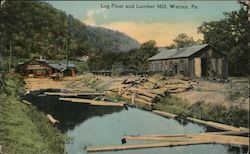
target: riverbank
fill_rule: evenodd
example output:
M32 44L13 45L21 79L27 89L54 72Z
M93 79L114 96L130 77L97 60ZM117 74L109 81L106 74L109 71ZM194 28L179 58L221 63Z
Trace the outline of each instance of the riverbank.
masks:
M237 107L232 106L228 108L222 105L218 104L208 104L199 101L191 105L186 102L183 100L172 95L169 95L162 99L156 104L154 104L153 109L169 112L175 114L179 117L185 119L188 117L196 118L197 119L209 121L213 121L234 126L239 127L244 127L249 128L249 112L248 110Z
M32 154L34 153L45 154L49 153L58 154L64 153L64 145L66 138L59 130L54 127L49 123L47 118L43 113L39 111L33 106L22 103L20 97L25 91L24 87L25 85L23 79L18 76L14 74L8 74L1 77L0 82L1 91L0 98L0 144L2 147L2 153L19 153Z
M249 127L248 114L249 116L248 80L245 78L230 78L228 83L220 83L203 80L191 81L192 88L178 93L173 93L162 98L155 103L153 103L151 108L176 114L180 117L191 117L204 120L210 120L239 127ZM117 97L117 93L111 93L107 90L121 86L122 82L136 81L131 86L138 88L136 85L140 77L136 76L108 77L110 76L99 76L88 74L77 76L77 77L66 78L62 81L55 81L48 79L28 79L26 80L29 90L35 90L52 88L58 87L73 91L87 91L91 92L95 91L102 92L106 92L108 96ZM152 86L151 88L166 84L171 87L171 83L174 86L178 85L182 86L183 80L176 78L169 78L158 75L148 77L156 84L149 83L147 82L142 84L143 88ZM40 82L44 80L47 82Z

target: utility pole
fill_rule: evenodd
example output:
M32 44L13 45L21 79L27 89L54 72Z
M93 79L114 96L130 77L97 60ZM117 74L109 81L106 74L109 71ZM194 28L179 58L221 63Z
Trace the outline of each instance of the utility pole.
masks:
M68 69L68 40L66 38L66 66Z
M11 71L11 67L12 57L12 45L10 40L10 49L9 62L9 73Z

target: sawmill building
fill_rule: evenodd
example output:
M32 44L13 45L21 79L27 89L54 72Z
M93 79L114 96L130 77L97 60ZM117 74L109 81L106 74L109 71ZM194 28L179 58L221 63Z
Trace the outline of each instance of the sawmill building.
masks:
M228 62L227 55L220 51L214 47L208 44L204 44L202 45L198 45L182 48L171 49L163 48L159 48L160 52L149 59L149 70L152 72L160 72L167 76L171 76L181 74L187 77L192 78L221 78L226 79L228 76Z

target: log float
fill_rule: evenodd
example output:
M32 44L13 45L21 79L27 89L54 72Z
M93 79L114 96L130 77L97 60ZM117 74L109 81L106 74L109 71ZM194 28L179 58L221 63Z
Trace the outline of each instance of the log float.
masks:
M29 105L33 104L32 103L26 100L22 100L23 103Z
M103 96L106 94L104 93L72 93L58 92L45 92L43 93L47 95L58 96Z
M211 121L206 121L202 120L189 117L187 119L192 122L204 125L218 129L228 131L238 131L236 132L243 131L248 131L249 133L249 129L247 128L241 127L237 128L239 127L236 127L228 125L215 122ZM151 111L159 115L169 118L175 118L178 116L176 115L171 113L155 110Z
M73 98L59 98L59 100L67 101L69 102L80 103L92 105L99 106L112 106L123 107L125 103L123 102L116 102L100 101L87 99Z
M176 142L183 141L187 142L198 141L205 141L222 144L229 144L240 145L249 146L249 139L248 137L236 136L223 135L207 133L198 133L200 134L195 134L179 135L159 136L125 136L124 139L127 140L148 140L163 141L167 141L171 142L175 141Z
M249 132L249 129L241 127L240 128L228 125L215 122L210 121L206 121L202 120L189 117L187 119L190 121L200 124L201 124L211 127L222 130L229 131L237 131L248 130Z
M101 147L89 147L87 148L87 152L101 152L110 151L127 150L137 149L152 148L167 147L180 146L189 145L204 144L208 144L212 142L204 141L195 141L193 142L164 142L158 143L144 144L128 145L109 146Z
M52 124L60 123L58 120L54 119L52 115L48 114L47 113L47 117Z
M136 149L153 148L164 147L183 146L187 145L204 144L209 144L213 143L224 144L231 144L238 145L249 146L249 138L247 137L234 136L222 135L206 133L202 133L198 134L180 135L176 135L156 136L129 136L125 137L125 139L134 140L146 140L165 141L163 142L147 144L126 145L111 146L97 147L89 147L87 148L87 152L101 152L108 151L127 150Z
M159 115L169 118L175 118L178 116L175 114L169 113L161 111L155 110L151 111Z

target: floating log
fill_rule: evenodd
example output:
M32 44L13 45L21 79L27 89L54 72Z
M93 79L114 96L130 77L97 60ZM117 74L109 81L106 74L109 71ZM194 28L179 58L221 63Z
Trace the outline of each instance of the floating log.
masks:
M99 147L89 147L87 148L87 152L100 152L111 151L126 150L137 149L152 148L167 147L180 146L189 145L204 144L208 144L212 142L204 141L194 141L192 142L164 142L158 143L144 144L128 145L109 146Z
M215 122L210 121L206 121L193 118L189 117L187 119L191 121L196 123L205 125L211 127L222 130L231 131L235 131L248 130L249 132L249 129L245 128L240 127L242 128L240 128L228 125Z
M166 137L162 136L125 136L123 139L127 141L128 140L142 140L157 141L169 141L167 142L172 141L185 141L192 140L192 137L190 137L186 135L182 136L168 136L170 137L164 136Z
M185 135L163 136L125 136L124 139L127 140L149 140L166 141L171 142L176 141L174 142L184 141L188 142L199 141L205 141L222 144L231 144L248 146L249 144L249 139L248 137L236 136L223 135L207 133L200 133L198 134L189 134Z
M65 96L103 96L106 94L104 93L72 93L58 92L44 92L44 94L49 95Z
M159 115L169 118L176 118L177 116L177 115L170 113L165 112L156 110L151 111Z
M161 135L151 135L135 136L125 136L124 139L133 140L133 139L142 138L146 139L157 138L167 138L165 137L169 138L173 137L186 138L190 138L190 136L199 135L236 135L249 134L249 131L247 130L242 130L240 131L230 131L214 132L206 132L202 133L186 134L177 134Z
M47 113L47 117L52 124L60 123L60 122L52 117L52 115L48 114Z
M29 105L33 104L32 103L26 100L22 100L23 103Z
M101 101L87 99L73 98L59 98L59 100L67 101L76 103L80 103L92 105L99 106L114 106L123 107L125 103L123 102L117 102Z

